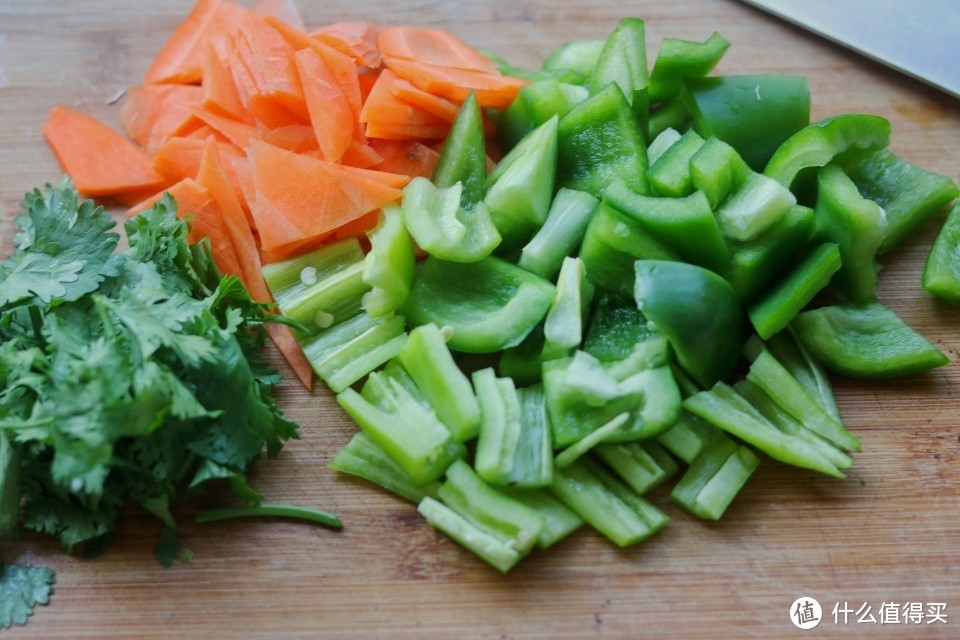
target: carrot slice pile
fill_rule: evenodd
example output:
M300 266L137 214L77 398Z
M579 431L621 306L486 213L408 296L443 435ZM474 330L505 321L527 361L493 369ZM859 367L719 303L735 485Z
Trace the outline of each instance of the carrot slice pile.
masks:
M462 103L472 91L483 107L508 107L526 80L501 75L495 65L466 43L444 30L403 26L380 28L372 22L338 22L308 32L293 0L261 0L251 11L230 0L199 0L150 65L144 85L130 89L118 116L130 139L90 117L63 106L53 108L43 133L79 191L89 196L114 198L135 214L155 204L166 190L177 199L181 216L192 220L192 239L208 237L220 271L238 276L258 302L274 302L260 272L262 264L284 259L328 241L365 234L376 225L380 208L399 199L405 182L416 176L432 177L442 145ZM269 334L306 387L311 386L312 372L289 328L274 324ZM485 134L493 138L494 126L485 118Z

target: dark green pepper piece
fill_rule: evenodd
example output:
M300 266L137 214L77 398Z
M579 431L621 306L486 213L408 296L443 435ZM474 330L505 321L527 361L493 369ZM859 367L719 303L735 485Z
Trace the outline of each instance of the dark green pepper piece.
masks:
M694 191L690 170L690 159L704 145L704 139L691 129L685 133L655 160L651 160L647 176L652 187L657 194L662 196L677 198L689 195Z
M739 358L739 352L746 339L743 312L730 284L720 276L708 270L686 263L655 260L638 260L635 266L636 274L635 297L640 310L668 340L676 353L678 364L702 387L708 387L729 374Z
M859 305L850 303L825 307L802 313L791 323L796 337L807 350L828 369L851 377L867 379L887 378L917 373L949 364L948 358L932 344L911 328L891 310L876 300Z
M718 33L714 31L706 41L702 43L673 38L664 38L650 75L650 101L655 104L679 96L684 79L706 76L719 62L731 44Z
M638 195L618 180L607 191L603 200L637 222L658 240L681 256L682 260L716 271L721 271L729 262L729 252L720 231L717 218L713 213L703 192L695 192L683 198L662 198Z
M561 118L589 96L587 89L579 85L569 84L552 79L535 82L522 88L514 101L504 114L500 134L507 147L511 148L531 131L556 115Z
M715 137L710 137L702 145L690 159L689 166L690 175L693 188L704 192L711 207L716 208L732 193L740 189L752 173L751 169L732 146Z
M654 340L663 340L662 336L651 326L632 300L616 295L609 294L603 296L597 303L591 317L591 321L582 349L602 362L614 362L626 359L634 350L637 344Z
M932 247L924 267L922 278L922 285L925 290L938 297L954 304L960 305L960 202L951 209Z
M440 157L433 176L433 183L440 188L451 187L459 182L464 186L461 195L460 205L469 210L483 198L486 178L486 151L481 110L472 91L460 107L456 118L444 143Z
M773 154L784 141L809 124L810 110L810 94L806 78L786 75L744 75L685 79L681 95L693 119L693 127L704 138L714 136L732 145L755 171L761 171Z
M638 193L648 193L646 176L647 162L645 137L618 83L610 83L598 93L578 105L560 120L557 177L557 185L588 192L599 198L608 185L619 177Z
M640 123L640 129L646 137L649 111L649 86L650 80L648 71L644 22L636 18L627 18L620 21L608 37L594 67L588 83L589 90L592 95L599 94L609 83L615 83L619 86Z
M653 140L666 129L671 128L680 130L688 128L688 124L690 120L690 115L683 101L679 98L675 98L658 106L650 112L648 124L648 137Z

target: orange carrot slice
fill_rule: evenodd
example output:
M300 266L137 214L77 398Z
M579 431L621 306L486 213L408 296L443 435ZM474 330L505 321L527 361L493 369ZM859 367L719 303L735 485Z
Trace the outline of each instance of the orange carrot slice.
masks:
M391 87L391 92L398 98L437 116L448 122L453 123L459 111L459 104L428 92L422 90L415 86L407 80L397 77L395 82ZM496 126L483 114L484 135L489 138L496 135Z
M204 109L226 117L243 120L249 117L245 109L229 66L221 56L213 45L209 45L204 58L201 104Z
M344 165L340 165L339 169L346 173L361 179L380 183L397 189L401 189L410 181L410 177L404 174L385 172L386 171L358 168Z
M436 29L407 26L396 26L382 29L377 36L377 43L381 53L385 58L389 57L450 68L492 74L498 73L496 66L472 47L447 31Z
M256 127L249 124L218 115L202 109L196 109L192 112L196 117L227 138L230 142L239 147L246 147L251 139L255 139L260 137L260 133Z
M396 97L392 92L392 88L398 77L386 68L380 74L379 78L372 88L363 106L360 116L360 121L364 123L415 125L449 125L450 121L446 120Z
M201 81L203 70L203 60L207 45L223 37L237 28L246 12L243 8L230 2L222 0L199 0L192 11L176 30L154 61L146 75L146 84L165 83L194 84Z
M306 31L305 23L296 5L293 0L261 0L253 7L253 12L262 17L272 17L277 19L293 28L302 32Z
M362 143L353 139L341 159L341 164L359 168L368 168L380 163L383 159L372 146L366 143Z
M310 125L294 124L266 131L261 137L263 141L271 145L297 153L303 153L319 149L318 143L313 129Z
M150 151L156 150L168 137L183 135L199 127L201 123L194 118L192 110L200 106L202 91L200 87L189 85L145 85L132 88L128 93L120 114L120 120L130 137Z
M258 88L257 92L250 96L248 108L260 120L272 127L292 122L281 123L276 120L278 114L286 112L306 123L309 117L300 81L293 58L294 49L278 31L263 19L247 13L236 42L237 53L251 71Z
M341 226L334 234L334 239L339 240L351 237L363 237L365 234L376 226L379 220L380 210L376 210L368 213L353 221Z
M366 130L367 136L371 138L379 138L393 140L418 140L429 139L440 140L445 138L450 131L450 123L424 125L392 123L368 123Z
M370 22L341 22L327 25L316 31L312 35L338 50L354 59L357 66L365 66L372 69L380 66L382 61L379 48L377 44L377 24Z
M356 174L338 166L284 150L253 140L249 149L257 200L253 205L252 210L263 248L268 251L297 242L302 242L328 234L344 224L400 198L401 190Z
M371 167L376 170L414 177L421 177L432 178L440 156L438 152L419 142L411 141L375 140L371 144L383 158L382 162Z
M387 67L400 77L409 81L415 86L423 90L457 102L463 102L472 90L481 106L504 109L510 105L521 88L530 82L524 79L491 73L447 67L385 56L384 61Z
M340 160L354 139L354 114L346 97L321 57L312 49L303 49L294 55L315 137L324 158L331 162Z
M296 377L309 392L312 388L314 372L310 363L307 359L297 341L289 326L269 322L265 327L271 339L286 359Z
M158 190L170 182L153 170L150 156L133 142L95 119L65 106L56 106L52 110L44 126L43 133L54 152L63 170L72 178L77 189L88 196L110 196L131 191Z

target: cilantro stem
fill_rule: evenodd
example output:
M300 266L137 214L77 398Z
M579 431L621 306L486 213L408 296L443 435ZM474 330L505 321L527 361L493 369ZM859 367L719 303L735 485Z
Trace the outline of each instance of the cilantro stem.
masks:
M337 530L342 529L342 523L336 515L320 510L285 504L261 504L257 505L212 509L199 511L196 516L197 523L204 523L236 518L253 517L273 517L292 518L321 524Z
M42 334L43 320L39 308L35 305L30 305L28 309L29 314L32 326L37 342L41 347L45 348L46 344L46 341Z

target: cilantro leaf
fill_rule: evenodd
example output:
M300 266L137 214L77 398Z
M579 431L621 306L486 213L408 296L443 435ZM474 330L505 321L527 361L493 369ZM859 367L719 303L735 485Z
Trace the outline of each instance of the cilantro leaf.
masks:
M79 203L77 194L68 180L64 180L57 188L47 185L43 193L37 190L27 195L21 206L25 209L30 222L17 237L18 251L15 255L0 266L0 308L14 304L47 304L55 300L75 300L86 294L96 290L105 277L115 275L121 259L113 253L119 239L119 234L107 232L116 225L109 215L90 201Z
M36 605L46 605L49 601L55 579L54 573L47 568L31 567L0 562L0 628L8 628L14 625L24 625Z

